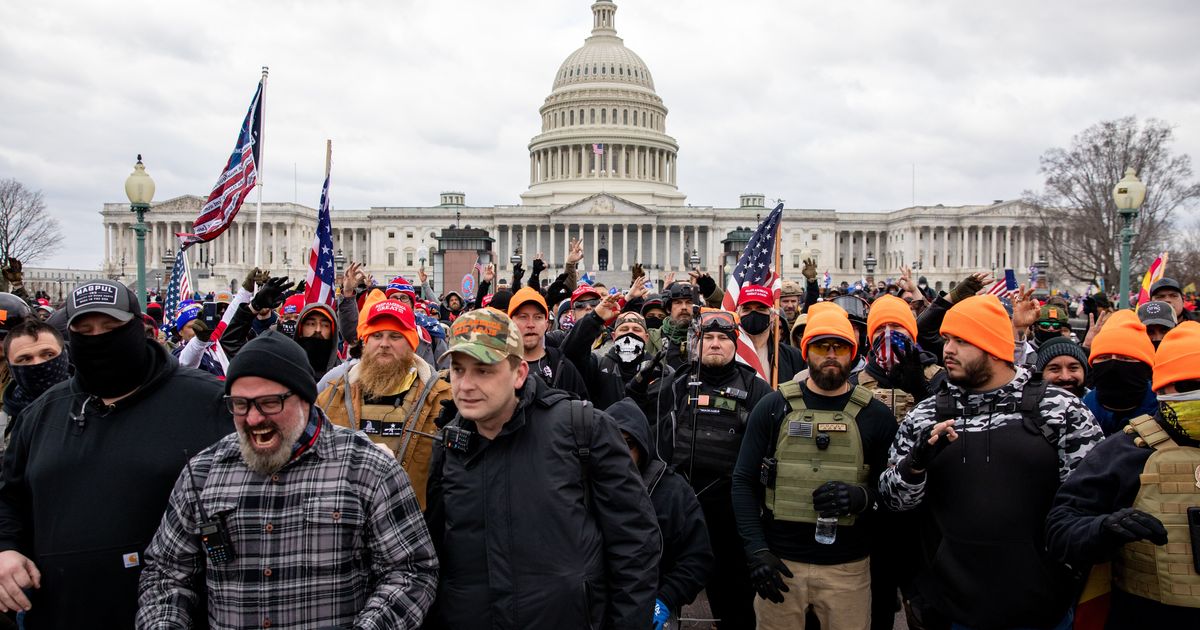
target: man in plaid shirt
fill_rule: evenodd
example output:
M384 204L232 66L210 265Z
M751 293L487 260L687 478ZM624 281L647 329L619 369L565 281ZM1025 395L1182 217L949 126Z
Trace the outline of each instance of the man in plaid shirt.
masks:
M270 331L247 344L229 366L225 397L238 431L197 455L177 480L163 522L146 552L146 568L141 577L137 628L142 629L191 628L206 613L210 628L419 628L436 594L438 562L410 482L398 463L363 436L333 425L315 405L316 383L303 350L284 335ZM198 609L206 590L208 611Z

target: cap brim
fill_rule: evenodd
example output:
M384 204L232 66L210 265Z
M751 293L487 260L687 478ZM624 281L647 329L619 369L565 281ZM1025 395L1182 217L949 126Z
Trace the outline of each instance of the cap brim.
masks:
M488 347L475 342L459 342L452 346L437 359L441 362L454 353L461 353L471 357L481 362L489 365L498 363L506 359L510 354L503 351Z
M130 321L135 315L129 311L113 308L99 307L81 310L73 314L68 321L68 326L82 316L97 313L109 316L123 323Z
M1164 326L1168 329L1173 329L1178 323L1169 319L1150 318L1152 319L1143 320L1142 324L1147 327L1154 325Z

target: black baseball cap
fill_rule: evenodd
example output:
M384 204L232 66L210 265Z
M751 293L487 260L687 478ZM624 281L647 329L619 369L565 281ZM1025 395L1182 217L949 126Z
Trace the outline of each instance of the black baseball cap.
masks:
M140 318L142 312L138 301L132 290L123 284L105 279L98 279L84 282L75 288L67 299L66 310L69 327L79 316L94 313L99 313L107 315L124 323L136 317Z
M1182 293L1182 288L1179 282L1174 279L1164 277L1153 284L1150 290L1150 295L1153 296L1158 291L1162 289L1173 289L1181 293Z

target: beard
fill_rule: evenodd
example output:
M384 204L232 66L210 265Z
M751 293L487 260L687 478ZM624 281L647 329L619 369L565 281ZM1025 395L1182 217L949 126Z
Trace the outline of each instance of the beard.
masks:
M839 388L848 380L850 372L849 366L835 359L825 358L818 363L815 359L810 357L808 361L809 377L819 389L830 391Z
M415 362L411 353L399 356L389 350L386 354L382 353L381 349L377 348L365 353L358 367L357 382L365 399L391 395L397 393Z
M282 468L292 457L293 447L303 433L307 423L303 410L297 410L299 417L291 428L283 427L273 421L258 425L259 429L265 425L270 426L280 434L280 444L270 451L264 452L255 449L252 445L252 440L247 433L247 429L244 424L236 427L238 435L239 447L243 460L249 469L264 475L270 475Z
M956 359L962 372L962 376L956 376L954 371L947 370L947 378L953 384L968 389L976 389L983 386L992 378L993 374L989 364L988 355L982 355L976 360L969 363Z
M713 368L722 367L728 364L731 361L722 355L716 354L707 354L702 356L701 360L702 366Z
M1053 382L1050 384L1061 388L1076 396L1081 398L1085 395L1086 391L1084 384L1080 381L1079 381L1073 379L1060 382Z

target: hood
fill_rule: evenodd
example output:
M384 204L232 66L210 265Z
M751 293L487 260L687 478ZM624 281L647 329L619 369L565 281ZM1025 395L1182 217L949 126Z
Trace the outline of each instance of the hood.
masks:
M314 311L318 312L328 318L331 322L331 339L333 342L331 346L329 359L326 364L325 371L331 369L341 361L338 352L341 340L339 335L337 318L332 308L326 304L320 303L310 303L303 309L297 322L297 327L296 332L298 335L301 329L299 323L303 322L304 318ZM322 375L317 375L318 380Z
M650 429L646 414L629 398L627 397L609 406L605 411L616 421L618 428L628 434L634 442L642 454L640 465L643 469L656 454L651 450Z

